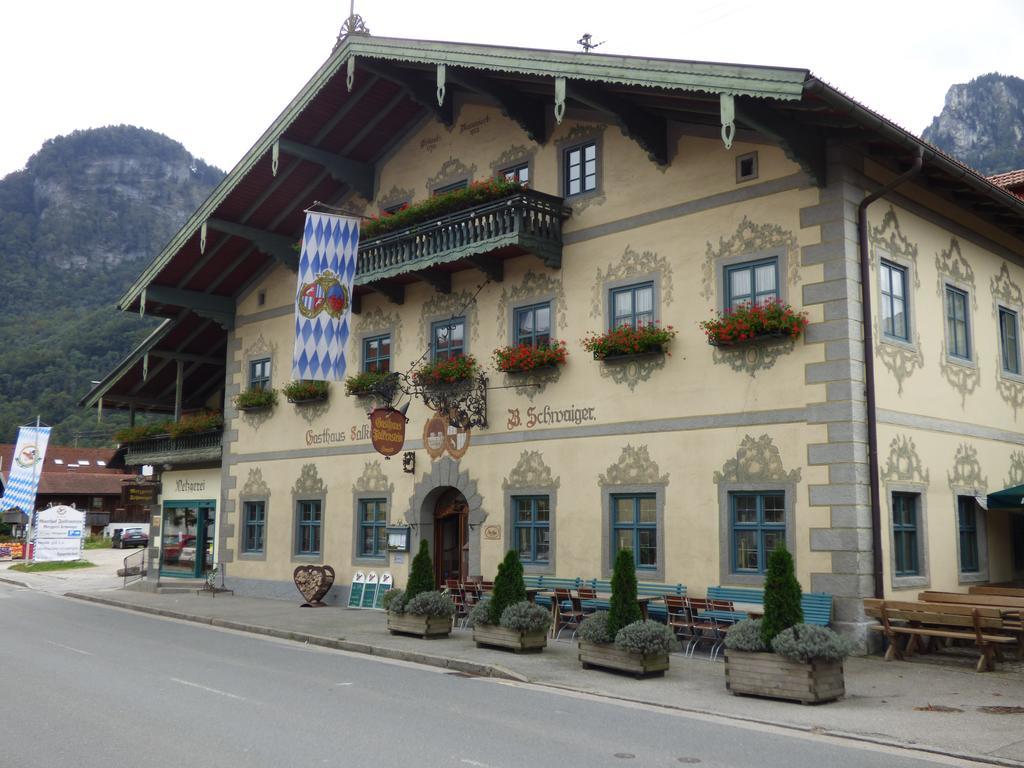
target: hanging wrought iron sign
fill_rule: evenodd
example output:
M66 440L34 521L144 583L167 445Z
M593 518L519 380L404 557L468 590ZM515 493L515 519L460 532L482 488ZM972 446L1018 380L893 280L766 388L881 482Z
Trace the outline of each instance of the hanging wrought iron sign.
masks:
M393 408L375 408L370 414L371 441L375 450L386 457L390 457L399 453L403 449L405 438L405 428L407 420L402 412Z

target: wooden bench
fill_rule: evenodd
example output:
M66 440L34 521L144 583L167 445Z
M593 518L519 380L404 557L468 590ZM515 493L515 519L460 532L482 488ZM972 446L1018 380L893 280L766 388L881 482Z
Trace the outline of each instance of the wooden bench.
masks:
M1006 625L1001 608L995 607L961 605L942 603L864 599L865 614L881 621L871 629L884 633L889 642L885 657L886 661L911 655L916 651L919 637L972 641L980 651L976 668L978 672L994 669L996 657L1001 647L1018 643L1018 638L1011 635L1014 627ZM898 646L897 638L902 635L908 637L906 647L901 651Z
M832 622L833 597L830 593L814 592L806 592L802 594L801 605L805 623L826 626ZM707 599L751 605L763 605L764 589L735 587L716 586L707 588ZM714 617L720 620L731 621L747 618L747 612L742 610L734 611L714 611Z
M918 594L919 601L968 605L975 606L991 606L1003 608L1013 612L1019 612L1024 610L1024 596L1021 597L982 593L974 593L970 594L936 591L924 591Z
M986 586L978 585L969 587L969 594L999 595L1009 597L1015 597L1024 598L1024 588L997 586Z

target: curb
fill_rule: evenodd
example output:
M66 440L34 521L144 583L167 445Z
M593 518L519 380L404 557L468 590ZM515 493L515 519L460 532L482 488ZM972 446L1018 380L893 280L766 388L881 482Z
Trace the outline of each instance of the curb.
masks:
M782 729L895 748L911 753L917 752L923 755L938 755L1008 768L1022 768L1024 762L982 754L954 753L942 748L843 731L769 720L705 709L667 704L580 689L565 685L531 680L525 676L498 666L478 663L417 652L376 647L372 645L232 621L200 616L135 604L87 594L68 592L65 597L147 614L314 645L350 652L444 668L474 676L506 680L568 693L573 693L674 711L690 713L755 724L763 724Z
M31 589L31 586L26 582L21 581L17 580L7 577L0 576L0 582L1 582L28 589Z
M241 622L200 616L125 602L93 595L71 592L63 594L70 598L147 614L208 625L220 628L266 636L344 651L421 664L447 669L478 677L487 677L529 684L529 678L496 665L478 663L419 652L376 647L368 644L273 628Z

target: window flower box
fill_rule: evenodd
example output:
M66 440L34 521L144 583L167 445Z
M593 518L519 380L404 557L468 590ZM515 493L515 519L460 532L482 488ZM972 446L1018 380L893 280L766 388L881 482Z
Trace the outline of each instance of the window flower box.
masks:
M347 396L362 397L368 397L379 393L380 385L392 375L388 372L378 371L364 371L348 376L345 380L345 390Z
M425 364L413 372L412 378L416 385L426 388L443 388L447 386L460 384L471 381L478 373L478 364L471 354Z
M808 321L807 312L797 312L788 304L777 299L758 304L743 304L738 307L715 312L715 317L700 323L709 344L718 347L726 347L776 339L797 339L806 328Z
M277 390L273 389L264 389L252 388L239 394L235 399L235 404L238 410L251 413L265 411L274 407L277 403Z
M502 347L494 351L494 361L499 371L510 374L523 373L546 369L551 369L566 363L568 352L564 341L558 341L553 344L535 347L525 344Z
M283 388L283 392L289 402L298 405L317 403L326 401L328 397L329 385L327 381L311 381L297 380L290 383Z
M611 360L642 355L668 354L667 349L677 332L671 325L665 326L656 323L635 328L629 325L623 325L600 334L591 332L582 342L584 349L592 353L595 360Z
M126 445L157 437L168 437L172 439L176 439L192 435L216 431L223 428L223 417L220 412L203 411L185 416L176 422L171 420L156 423L124 428L115 433L114 438L119 444Z

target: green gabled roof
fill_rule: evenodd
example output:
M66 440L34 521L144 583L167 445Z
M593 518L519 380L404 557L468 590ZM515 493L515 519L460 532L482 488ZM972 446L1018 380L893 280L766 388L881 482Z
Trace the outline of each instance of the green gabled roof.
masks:
M351 56L408 63L439 64L529 76L558 77L641 87L753 96L791 101L800 99L809 70L660 59L590 53L568 52L447 42L424 41L352 35L337 47L307 83L129 288L117 303L121 310L129 308L153 279L171 260L207 219L212 218L219 207L328 82L335 76Z
M805 69L782 68L534 49L445 42L352 36L347 39L338 51L346 58L350 55L412 63L453 66L531 76L558 77L636 86L740 95L799 101L809 71Z
M155 347L177 324L176 320L166 319L134 349L78 402L80 407L93 407L125 373Z

